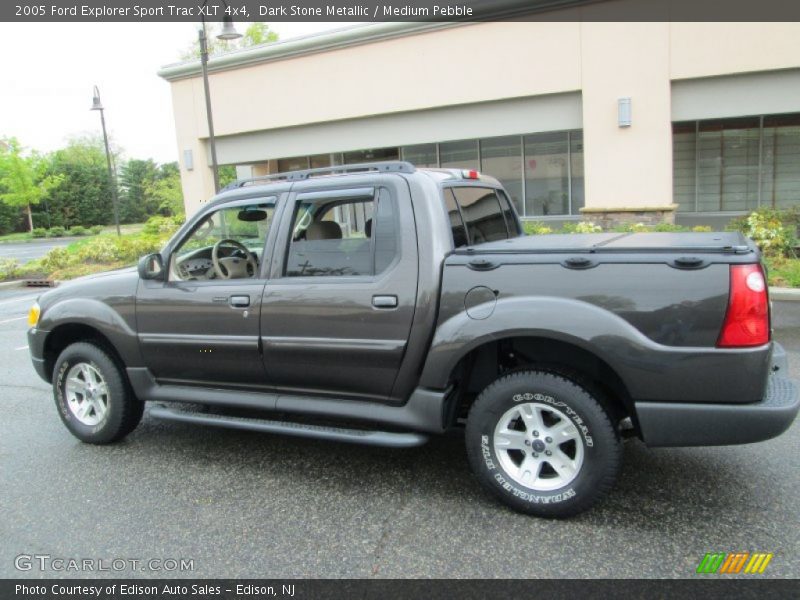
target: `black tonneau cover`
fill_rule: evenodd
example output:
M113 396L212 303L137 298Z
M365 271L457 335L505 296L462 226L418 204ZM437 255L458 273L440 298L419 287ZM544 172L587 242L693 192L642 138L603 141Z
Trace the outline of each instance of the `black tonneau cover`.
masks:
M630 253L637 252L649 254L665 252L673 253L681 252L742 254L756 252L756 247L739 232L655 233L612 233L533 235L486 243L456 250L456 254L489 253L539 254L550 253Z

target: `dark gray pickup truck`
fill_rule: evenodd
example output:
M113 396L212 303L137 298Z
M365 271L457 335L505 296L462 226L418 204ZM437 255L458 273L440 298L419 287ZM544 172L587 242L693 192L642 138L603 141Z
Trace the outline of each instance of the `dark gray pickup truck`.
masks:
M424 443L429 436L464 426L468 461L481 484L514 509L541 516L568 516L586 509L611 488L620 469L622 437L637 436L650 446L724 445L763 441L786 431L798 413L798 388L786 377L785 354L771 339L769 298L757 247L737 233L586 234L525 237L511 202L498 181L471 170L419 169L401 161L289 173L233 183L191 217L159 253L143 258L138 267L77 280L43 294L30 312L29 346L36 371L53 386L58 413L70 431L86 443L109 443L123 438L137 426L148 401L150 417L374 445L409 447Z

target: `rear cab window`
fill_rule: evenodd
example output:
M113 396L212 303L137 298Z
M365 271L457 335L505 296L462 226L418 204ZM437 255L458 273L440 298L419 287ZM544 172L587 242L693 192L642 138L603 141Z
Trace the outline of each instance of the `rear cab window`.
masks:
M506 194L501 190L488 187L472 186L452 186L443 189L445 204L448 214L455 248L517 237L520 235L519 225Z

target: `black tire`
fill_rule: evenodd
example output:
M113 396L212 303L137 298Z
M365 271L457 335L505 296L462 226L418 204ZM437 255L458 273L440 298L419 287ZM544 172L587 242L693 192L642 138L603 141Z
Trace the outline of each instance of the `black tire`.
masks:
M621 467L622 447L619 435L603 405L584 388L563 376L543 371L525 370L502 376L489 385L478 397L470 410L466 428L466 448L471 468L482 486L507 505L520 512L542 517L569 517L588 509L612 488ZM566 417L573 423L562 423L569 431L563 435L573 439L560 445L533 436L539 431L529 431L520 411L541 408L531 418L540 420L557 418L544 427L558 427ZM514 438L510 443L517 447L524 438L523 450L495 448L495 430L501 420L505 421L515 414L519 417L510 421L512 429L506 423L498 436L498 442L505 437ZM563 477L550 465L560 450L573 460L569 465L581 465ZM530 461L542 461L541 465L526 469L522 462L530 457ZM536 485L524 485L520 479L531 478L535 468ZM552 489L541 489L553 485L558 486L562 480L566 484ZM579 460L577 443L583 444Z
M53 378L53 386L55 402L62 421L70 432L83 442L95 444L107 444L121 440L135 429L141 420L144 409L144 403L138 400L133 393L122 370L106 351L93 343L79 342L71 345L62 351L55 364ZM76 413L70 408L67 396L67 376L76 365L88 365L100 375L105 383L108 393L100 396L106 408L102 418L98 418L98 422L87 424L81 421ZM97 411L93 410L89 418L98 417Z

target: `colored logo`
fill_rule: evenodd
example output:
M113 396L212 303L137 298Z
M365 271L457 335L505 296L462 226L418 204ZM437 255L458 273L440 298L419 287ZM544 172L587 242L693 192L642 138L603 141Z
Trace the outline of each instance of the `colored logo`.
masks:
M773 553L761 553L736 552L732 553L706 553L697 568L695 573L702 574L759 574L763 573L773 557Z

